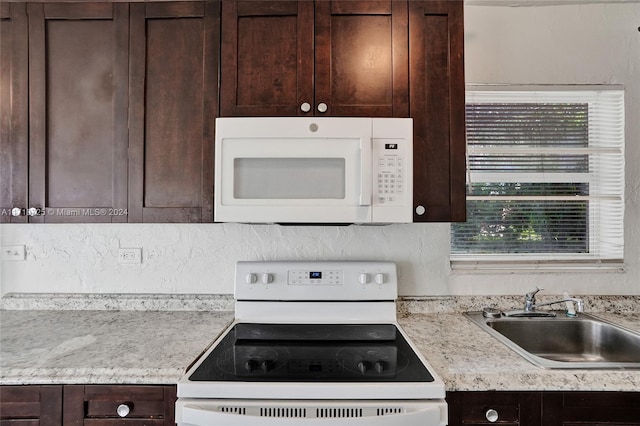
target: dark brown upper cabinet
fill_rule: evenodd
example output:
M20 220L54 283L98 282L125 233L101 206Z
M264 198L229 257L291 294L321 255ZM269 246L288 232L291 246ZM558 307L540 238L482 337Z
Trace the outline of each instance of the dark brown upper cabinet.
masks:
M28 170L28 80L28 24L25 4L0 2L0 222L26 222ZM11 213L14 208L18 209L15 213Z
M414 122L414 222L433 221L464 221L466 216L465 173L465 107L463 1L411 0L409 4L409 41L410 109Z
M214 2L106 3L1 3L0 74L0 179L0 221L8 222L211 222L213 218L213 160L214 120L218 113L218 75L220 3Z
M219 112L217 107L220 7L218 2L174 2L168 3L131 3L129 139L129 222L213 222L213 147L215 118Z
M85 3L81 4L57 3L27 3L29 29L29 125L28 208L36 209L28 219L32 222L127 222L127 87L120 82L127 81L128 65L128 23L129 5L122 3Z
M222 31L220 116L281 116L312 115L390 117L407 117L409 113L408 104L408 14L406 1L376 0L356 1L264 1L222 0Z

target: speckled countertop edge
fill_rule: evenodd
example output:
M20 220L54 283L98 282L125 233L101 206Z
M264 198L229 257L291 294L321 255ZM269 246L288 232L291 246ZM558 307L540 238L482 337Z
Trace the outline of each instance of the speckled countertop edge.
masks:
M8 293L0 301L0 310L94 310L98 311L107 310L160 311L234 311L234 300L232 295L196 294L128 294L118 293L90 294L40 293Z
M131 294L114 293L98 294L30 293L9 293L0 300L0 310L114 310L167 311L230 311L234 309L234 300L232 294ZM503 295L501 296L446 296L400 297L397 302L399 315L441 313L461 313L471 311L479 311L486 307L498 308L504 310L521 309L523 304L523 295ZM585 312L630 313L640 312L640 296L584 296L576 295L584 300ZM541 303L557 299L559 295L539 295L537 299Z

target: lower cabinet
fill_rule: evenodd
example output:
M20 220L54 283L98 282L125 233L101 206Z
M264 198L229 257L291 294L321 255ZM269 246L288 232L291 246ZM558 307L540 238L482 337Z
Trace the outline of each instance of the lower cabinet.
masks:
M58 385L52 386L0 386L0 425L5 426L50 426L62 424L62 403L63 387Z
M78 426L82 425L93 426L175 426L174 412L176 397L176 387L160 385L141 386L137 385L92 385L38 386L0 386L0 425L5 426Z
M488 425L492 424L530 426L603 426L607 425L626 426L640 426L640 392L507 392L493 391L491 392L448 392L446 398L449 405L449 426L470 425Z

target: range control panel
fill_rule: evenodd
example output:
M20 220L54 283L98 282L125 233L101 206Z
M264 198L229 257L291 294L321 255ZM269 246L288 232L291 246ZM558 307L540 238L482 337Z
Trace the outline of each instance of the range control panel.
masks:
M235 278L235 299L241 300L395 300L397 296L397 276L396 265L391 262L363 262L359 261L329 262L237 262Z
M341 285L343 281L343 274L341 270L290 270L288 273L288 285Z

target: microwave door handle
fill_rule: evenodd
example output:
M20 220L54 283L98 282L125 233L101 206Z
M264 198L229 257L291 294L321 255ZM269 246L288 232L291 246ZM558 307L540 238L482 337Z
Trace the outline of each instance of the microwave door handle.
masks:
M369 138L360 138L360 150L361 154L360 161L360 190L359 205L368 206L372 204L372 140Z

